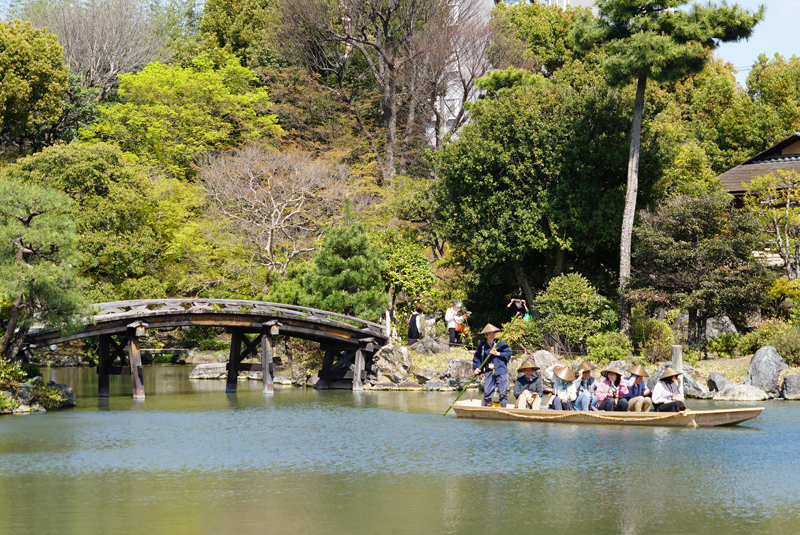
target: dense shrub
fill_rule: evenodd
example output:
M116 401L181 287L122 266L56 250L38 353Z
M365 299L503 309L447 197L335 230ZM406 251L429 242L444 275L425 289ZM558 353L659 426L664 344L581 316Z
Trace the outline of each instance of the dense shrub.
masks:
M545 347L543 335L536 321L532 320L523 320L517 319L510 323L504 324L502 327L505 331L502 337L512 350L518 349L533 350L541 349Z
M783 333L793 329L791 323L777 319L771 319L760 322L754 331L746 334L739 341L738 348L741 355L748 355L753 354L762 347L767 345L771 345L771 341Z
M651 363L661 362L670 358L671 351L670 346L674 343L675 337L673 330L667 323L645 315L642 307L634 310L632 317L631 330L631 341L646 362Z
M47 386L41 383L35 383L31 390L31 405L38 403L47 410L56 409L62 407L66 400L64 394L58 388Z
M535 300L535 304L541 316L541 331L546 337L548 344L556 345L568 352L576 349L583 350L588 337L598 333L612 329L617 324L618 314L609 300L597 293L596 289L581 274L574 273L558 276L551 280L547 287Z
M11 410L16 409L19 405L13 398L5 395L0 395L0 411L5 410Z
M198 326L191 326L181 331L180 344L185 348L197 348L203 351L213 351L229 348L229 343L222 341L218 341L217 338L223 332L221 328Z
M25 373L26 379L31 379L38 376L41 376L41 371L39 366L35 364L31 363L25 363L21 365L21 370Z
M601 364L605 364L614 360L623 360L628 358L629 354L633 350L633 346L631 342L623 333L614 331L595 334L588 337L586 342L589 360Z
M712 353L719 358L730 358L734 356L738 353L738 349L740 337L733 333L724 333L719 336L708 341L707 346L706 345L708 352Z
M775 348L783 359L791 366L796 366L800 365L800 334L796 329L793 329L779 333L768 343Z
M16 384L24 381L27 377L19 362L0 361L0 390L4 390L8 391L13 390Z

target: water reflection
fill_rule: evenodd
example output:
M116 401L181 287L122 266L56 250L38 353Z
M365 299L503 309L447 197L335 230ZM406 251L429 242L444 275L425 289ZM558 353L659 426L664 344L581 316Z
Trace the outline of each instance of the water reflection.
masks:
M111 398L97 398L94 369L58 369L58 381L71 383L80 397L77 410L0 420L0 498L6 506L0 518L0 533L47 531L56 524L65 533L124 533L253 533L497 533L524 530L593 533L784 533L800 520L800 485L790 476L800 469L796 448L800 434L800 404L768 402L766 411L746 427L706 429L647 428L465 420L441 416L454 393L317 391L276 385L275 395L263 396L259 382L239 381L237 394L226 394L224 381L189 381L187 368L151 367L145 373L146 400L132 401L129 378L112 377ZM694 408L720 407L710 402L691 402Z

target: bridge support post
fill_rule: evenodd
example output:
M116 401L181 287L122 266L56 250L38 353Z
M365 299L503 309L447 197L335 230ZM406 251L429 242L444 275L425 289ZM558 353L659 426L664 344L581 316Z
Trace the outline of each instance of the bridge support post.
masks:
M99 335L97 375L98 377L98 397L109 397L109 372L108 368L112 363L110 353L110 335Z
M365 368L365 363L363 353L360 347L355 354L355 360L353 374L353 391L359 391L363 390L363 383L361 377L363 372Z
M138 331L142 330L141 334L144 334L141 327L128 328L128 355L132 381L133 393L133 399L145 399L145 393L143 383L143 371L139 341Z
M266 332L261 335L261 362L262 376L263 394L274 394L274 388L273 375L274 371L273 356L273 336L270 332Z
M333 363L334 357L334 351L329 348L325 348L325 352L324 355L321 369L319 374L320 380L317 389L328 389L330 385L330 368Z
M231 334L231 342L228 366L228 373L226 387L226 393L237 393L238 371L238 365L240 360L241 346L241 340L242 336L241 332L237 330L233 330Z

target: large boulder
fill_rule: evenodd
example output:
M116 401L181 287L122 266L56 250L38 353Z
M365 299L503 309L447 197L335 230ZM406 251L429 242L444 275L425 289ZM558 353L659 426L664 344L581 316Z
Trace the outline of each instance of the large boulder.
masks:
M755 386L766 392L771 396L777 396L779 393L779 384L781 371L788 368L788 365L779 354L775 348L771 346L765 346L758 350L753 357L748 368L748 372L743 384L749 386Z
M52 387L57 389L61 392L65 399L64 403L62 403L61 407L72 407L76 406L76 397L74 392L72 388L65 384L58 384L53 381L47 382L47 386Z
M201 364L195 367L189 375L189 379L219 379L227 377L227 365L224 363L208 363L206 364Z
M463 388L470 380L473 377L472 360L456 359L451 359L442 375L444 382L449 386L459 389Z
M691 366L683 365L681 370L683 374L682 378L683 384L684 395L689 398L709 399L713 397L712 393L694 377L694 370ZM662 363L659 367L651 376L646 379L647 388L652 392L656 385L663 375L666 368L671 367L671 363Z
M430 368L423 368L415 371L414 376L420 384L425 384L430 381L436 379L436 374L434 370Z
M201 364L218 363L217 358L210 352L201 352L193 350L189 354L185 359L185 363L196 365Z
M32 395L31 390L33 386L30 382L26 382L20 386L16 393L19 403L26 406L30 405Z
M449 351L449 346L447 342L442 342L433 337L426 337L421 339L409 348L420 354L432 355Z
M718 317L708 318L706 322L706 339L712 339L726 333L731 333L735 334L738 332L735 326L728 316L720 316Z
M783 398L787 400L800 400L800 375L788 375L784 377L781 393Z
M768 394L763 390L755 386L749 385L740 385L729 383L723 386L721 390L714 395L713 400L732 401L758 401L768 399Z
M711 372L708 377L707 381L709 389L715 391L721 391L727 384L734 384L722 374L718 372Z
M376 375L377 384L389 382L396 384L406 381L409 377L409 369L411 365L411 360L407 348L388 345L383 347L374 355L373 360L372 370Z

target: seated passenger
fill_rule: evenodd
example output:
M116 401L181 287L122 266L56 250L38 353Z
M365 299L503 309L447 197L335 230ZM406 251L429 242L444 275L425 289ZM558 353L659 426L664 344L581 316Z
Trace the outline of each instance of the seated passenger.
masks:
M539 370L532 360L528 359L519 366L518 371L524 373L517 378L513 388L513 394L516 399L515 408L539 410L541 406L543 390L541 379L535 370Z
M577 378L573 385L575 392L575 408L580 411L585 411L589 410L596 388L596 383L595 378L591 376L591 371L597 367L585 361L583 361L577 371Z
M649 397L651 393L643 379L649 376L644 367L639 364L627 370L631 375L625 382L629 392L624 396L628 401L628 409L632 412L647 412L650 408L652 404Z
M660 380L654 388L652 396L652 400L656 411L661 412L678 412L686 410L683 400L683 391L681 377L682 373L676 371L667 366Z
M575 401L573 383L575 380L575 376L572 370L566 366L556 366L547 372L547 376L553 383L553 393L548 402L548 408L555 410L574 410L572 403Z
M628 402L624 397L628 391L627 386L622 380L622 371L615 367L610 367L600 372L601 375L606 378L596 389L596 395L599 401L598 408L604 411L628 411Z

